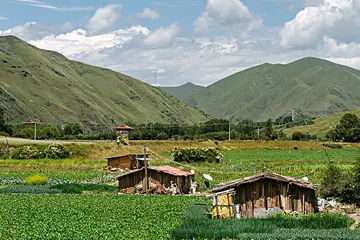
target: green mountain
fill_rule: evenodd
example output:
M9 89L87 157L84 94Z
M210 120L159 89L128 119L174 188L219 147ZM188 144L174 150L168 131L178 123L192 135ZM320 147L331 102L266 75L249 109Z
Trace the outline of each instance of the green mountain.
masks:
M360 71L324 60L315 58L305 58L289 64L270 64L266 63L235 74L217 82L200 91L186 100L201 109L213 116L220 117L228 116L234 119L243 119L247 118L256 120L260 120L268 118L275 118L291 112L291 110L295 108L303 112L317 117L329 114L341 112L360 107Z
M341 118L342 118L344 114L349 113L357 115L360 119L360 108L353 110L339 113L324 117L315 120L315 122L313 125L299 126L287 129L286 128L284 132L289 136L292 136L292 133L296 132L309 133L313 135L316 135L320 137L325 137L326 133L328 133L330 130L335 128L338 123L339 125Z
M130 77L107 69L92 66L70 60L56 52L41 50L15 37L0 37L0 104L5 110L6 119L11 122L21 122L27 120L39 119L40 121L50 123L79 122L91 124L100 124L109 126L115 122L118 124L125 123L169 122L196 123L206 120L204 113L180 101L162 90Z
M174 87L161 87L161 89L170 94L181 100L185 100L186 99L192 95L195 94L201 90L205 88L205 87L193 84L194 83L189 82L185 84L180 86Z

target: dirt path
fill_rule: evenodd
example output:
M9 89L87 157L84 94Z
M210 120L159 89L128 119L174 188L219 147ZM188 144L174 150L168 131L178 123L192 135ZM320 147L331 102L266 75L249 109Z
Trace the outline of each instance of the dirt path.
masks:
M355 220L355 222L350 228L351 230L355 230L358 226L360 223L360 212L359 210L356 214L352 214L348 215L350 217Z
M97 144L94 142L86 142L68 141L50 140L35 140L16 138L0 138L0 143L6 143L25 144L60 144L65 145L70 144L89 145Z

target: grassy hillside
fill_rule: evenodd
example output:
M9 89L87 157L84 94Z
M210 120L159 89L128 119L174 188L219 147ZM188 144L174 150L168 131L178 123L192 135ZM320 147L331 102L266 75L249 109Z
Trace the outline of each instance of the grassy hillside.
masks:
M44 122L52 123L69 122L80 122L109 125L114 121L118 123L174 122L195 123L200 122L206 119L203 113L159 89L125 75L103 68L87 65L79 62L71 61L60 54L55 52L41 50L15 37L0 37L0 106L4 108L7 120L13 122L19 122L36 118Z
M205 87L193 84L189 82L185 84L180 86L174 87L161 87L161 89L170 94L181 100L185 100L186 99L192 95L195 94L201 90L205 88Z
M299 126L288 129L287 128L284 132L289 136L290 136L295 132L310 133L314 135L314 134L320 137L324 137L328 131L336 127L337 124L339 124L340 120L345 113L349 113L356 114L359 118L360 116L360 108L351 111L345 112L340 113L321 118L315 120L315 124L313 125L303 126Z
M294 108L318 117L323 115L325 111L325 105L327 114L342 112L360 107L360 71L324 60L313 58L305 58L286 65L278 64L265 64L257 66L235 74L213 84L187 99L188 102L198 107L211 115L219 117L229 116L236 119L250 118L255 120L259 120L270 117L275 118L290 112Z

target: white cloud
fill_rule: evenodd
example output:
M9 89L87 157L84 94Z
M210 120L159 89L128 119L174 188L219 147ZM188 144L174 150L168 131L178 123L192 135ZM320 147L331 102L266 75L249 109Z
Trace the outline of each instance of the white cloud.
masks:
M281 40L280 44L284 47L288 48L307 47L313 47L322 43L323 37L326 36L339 40L350 42L360 37L360 31L353 31L360 26L360 0L323 0L321 4L319 5L308 7L298 13L294 19L286 23L280 34Z
M156 20L154 19L159 19L161 17L159 12L153 9L149 8L144 8L143 11L137 14L137 17L147 19Z
M144 44L149 46L160 47L168 47L172 45L174 41L174 38L179 34L180 30L179 26L176 24L174 24L167 27L166 28L162 27L158 29L152 33L145 39Z
M106 6L98 9L95 13L90 19L88 23L88 30L90 35L94 35L103 33L108 31L113 27L117 20L120 16L120 10L122 9L122 5L118 4L110 4Z
M95 9L92 7L59 7L49 4L45 2L34 0L14 0L14 3L20 3L35 7L39 8L43 8L48 9L59 11L87 11Z
M203 33L207 32L209 27L214 26L242 26L244 30L244 28L253 27L261 25L261 20L257 19L252 14L248 8L239 0L207 0L207 6L205 11L194 21L193 26L195 33Z
M57 34L63 32L69 31L73 28L73 24L70 23L60 24L42 23L32 22L28 22L23 25L19 25L9 29L2 31L0 31L0 36L11 35L13 35L27 41L33 40L37 40L50 35L51 34Z
M0 20L10 20L6 17L0 16Z

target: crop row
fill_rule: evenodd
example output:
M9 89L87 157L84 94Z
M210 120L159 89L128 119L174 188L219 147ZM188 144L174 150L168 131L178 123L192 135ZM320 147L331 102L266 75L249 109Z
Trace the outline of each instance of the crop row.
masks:
M0 239L168 239L171 231L178 227L182 222L181 217L189 204L202 199L191 197L153 196L127 196L122 195L118 196L94 195L0 195L0 210L1 214L0 223Z

